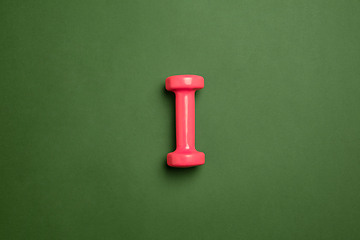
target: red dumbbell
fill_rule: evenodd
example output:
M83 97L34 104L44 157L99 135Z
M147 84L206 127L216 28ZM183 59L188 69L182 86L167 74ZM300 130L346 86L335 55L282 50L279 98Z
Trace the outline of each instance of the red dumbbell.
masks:
M204 88L204 81L203 77L195 75L175 75L167 78L165 82L166 90L175 92L176 118L176 143L177 147L175 151L167 154L167 164L172 167L184 168L202 165L205 163L205 154L202 152L198 152L195 148L195 91Z

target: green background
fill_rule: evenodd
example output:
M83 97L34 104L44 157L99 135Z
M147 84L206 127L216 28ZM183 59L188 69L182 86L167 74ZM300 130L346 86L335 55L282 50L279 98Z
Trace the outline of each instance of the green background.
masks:
M170 1L130 1L92 0L18 1L2 0L0 4L0 212L0 238L5 240L18 239L282 239L360 239L360 1L278 0L248 1L192 0ZM205 88L196 93L196 148L206 154L205 166L188 169L173 169L166 166L166 154L174 150L174 95L164 89L165 77L178 74L197 74L205 77Z

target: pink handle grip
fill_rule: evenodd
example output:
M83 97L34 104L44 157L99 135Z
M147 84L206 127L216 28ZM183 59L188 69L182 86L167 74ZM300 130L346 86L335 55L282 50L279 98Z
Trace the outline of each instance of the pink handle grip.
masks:
M195 75L175 75L167 78L165 82L166 89L175 93L176 117L176 143L177 147L174 152L168 153L167 158L167 164L172 167L176 167L183 168L201 165L205 164L205 154L196 150L195 147L195 91L204 87L204 81L203 77Z

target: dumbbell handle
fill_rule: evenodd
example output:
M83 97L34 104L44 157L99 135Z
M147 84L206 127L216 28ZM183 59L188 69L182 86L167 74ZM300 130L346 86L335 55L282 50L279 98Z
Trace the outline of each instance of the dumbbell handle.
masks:
M176 141L177 149L195 149L195 94L195 90L179 89L181 90L175 90L176 118Z

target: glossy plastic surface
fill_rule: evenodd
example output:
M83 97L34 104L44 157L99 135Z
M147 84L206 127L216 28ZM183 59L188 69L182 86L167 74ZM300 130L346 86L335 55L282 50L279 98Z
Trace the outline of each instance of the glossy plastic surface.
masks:
M167 164L172 167L176 167L183 168L201 165L205 164L205 154L196 150L195 147L195 91L204 87L204 81L203 77L195 75L175 75L167 78L165 83L166 89L175 93L176 121L176 143L177 147L175 151L168 154L167 157Z

